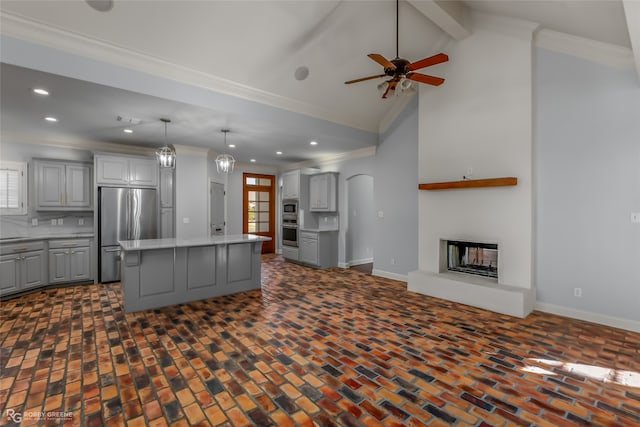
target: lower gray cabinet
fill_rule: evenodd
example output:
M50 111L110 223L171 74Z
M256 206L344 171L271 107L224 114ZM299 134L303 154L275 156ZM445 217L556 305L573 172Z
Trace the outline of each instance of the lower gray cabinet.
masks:
M338 248L337 243L338 231L301 231L299 239L299 256L298 260L303 263L323 268L331 267L337 265L337 258Z
M0 288L0 295L8 294L36 287L47 285L46 268L46 254L44 250L44 242L40 241L36 241L23 244L19 244L3 246L0 252Z
M78 281L87 281L92 280L91 265L91 249L90 240L80 239L69 240L51 241L49 245L49 283L62 283Z

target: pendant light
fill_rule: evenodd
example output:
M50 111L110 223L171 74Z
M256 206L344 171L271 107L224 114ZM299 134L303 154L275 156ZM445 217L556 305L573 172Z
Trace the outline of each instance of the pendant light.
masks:
M167 124L171 122L171 120L166 118L159 119L164 123L165 131L165 145L159 148L156 152L157 157L159 162L160 168L175 168L176 158L176 154L175 150L173 146L167 144Z
M229 154L219 154L216 158L215 162L218 173L224 173L228 174L232 173L234 168L235 160L233 156ZM227 146L227 134L231 131L228 129L224 129L220 130L224 133L224 143L225 149Z

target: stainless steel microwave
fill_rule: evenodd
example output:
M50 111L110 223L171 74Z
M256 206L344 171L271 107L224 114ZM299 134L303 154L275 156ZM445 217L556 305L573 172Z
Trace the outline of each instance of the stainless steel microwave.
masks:
M283 214L296 215L298 214L298 202L294 200L286 200L284 201L283 202L283 208L282 212Z

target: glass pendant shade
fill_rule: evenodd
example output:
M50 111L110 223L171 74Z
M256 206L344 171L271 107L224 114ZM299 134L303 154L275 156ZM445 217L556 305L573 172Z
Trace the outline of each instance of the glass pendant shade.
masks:
M216 158L215 162L216 164L216 168L218 173L224 173L228 174L232 173L234 168L235 160L233 156L229 154L219 154ZM231 131L228 129L224 129L220 130L224 133L224 144L227 148L227 134Z
M172 120L164 118L159 119L164 123L165 131L165 145L159 148L156 153L159 163L160 168L175 168L176 158L176 152L173 146L166 143L167 135L167 125Z
M215 161L218 174L219 173L228 173L226 174L232 173L234 168L235 160L233 156L229 154L221 154L217 156Z
M176 154L175 150L172 146L166 145L159 148L156 152L157 157L161 168L175 168L176 158Z

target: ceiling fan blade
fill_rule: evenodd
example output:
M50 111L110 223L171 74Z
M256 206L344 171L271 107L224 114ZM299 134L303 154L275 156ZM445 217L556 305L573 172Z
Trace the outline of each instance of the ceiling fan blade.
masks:
M385 74L380 74L382 75L377 75L365 77L348 81L345 82L345 84L350 84L368 80L377 78L384 77L387 75Z
M448 54L440 53L418 61L412 62L414 63L409 64L408 68L413 71L433 65L448 61Z
M396 68L394 64L383 56L379 54L373 53L369 54L368 53L368 57L384 67L385 69L390 68L390 69L394 69Z
M419 73L408 73L406 76L408 79L432 85L437 86L441 85L445 80L445 79L438 77L423 74Z

